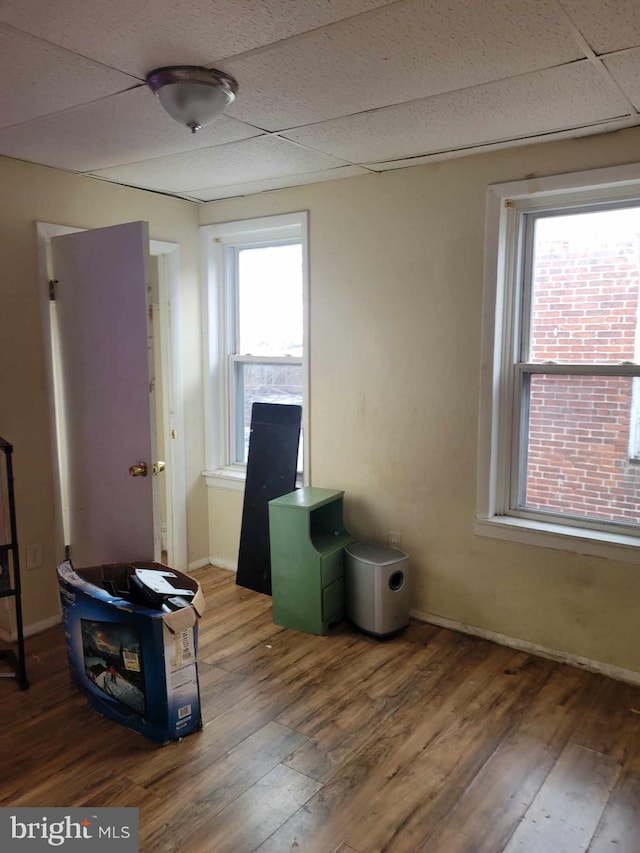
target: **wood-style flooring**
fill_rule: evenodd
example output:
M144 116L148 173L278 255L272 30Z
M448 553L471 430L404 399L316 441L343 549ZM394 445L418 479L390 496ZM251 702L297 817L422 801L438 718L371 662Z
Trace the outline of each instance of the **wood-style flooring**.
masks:
M270 598L236 586L233 574L212 568L197 571L208 602L200 627L200 675L204 730L162 748L94 713L69 679L61 626L27 640L29 690L21 693L11 679L0 679L0 806L135 806L140 808L141 850L147 853L286 853L373 853L377 851L447 853L606 853L639 853L640 844L640 688L505 648L489 642L414 621L397 639L381 641L363 636L344 622L325 639L273 626Z

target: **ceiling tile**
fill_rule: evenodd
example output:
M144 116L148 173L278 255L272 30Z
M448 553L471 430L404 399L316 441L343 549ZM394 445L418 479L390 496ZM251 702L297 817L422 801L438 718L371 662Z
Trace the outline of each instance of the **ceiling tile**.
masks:
M3 0L0 9L0 19L14 26L142 78L156 66L174 64L209 64L216 60L250 50L383 5L389 0L246 0L135 0L57 0Z
M607 68L620 86L630 99L636 108L640 111L640 48L607 57L603 60Z
M95 174L117 182L139 187L186 194L203 187L216 187L330 169L347 164L328 155L317 153L288 141L273 137L263 136L212 148L208 148L93 172Z
M602 72L586 61L501 81L314 125L283 133L286 137L352 162L363 163L462 148L485 143L579 126L630 113L629 104Z
M0 154L146 188L207 200L363 173L355 162L377 171L481 148L490 149L551 135L578 136L640 121L630 103L640 108L640 0L421 0L179 0L57 0L0 0L0 150ZM139 85L149 69L170 63L215 65L234 74L240 82L239 99L210 127L193 136L168 117L144 85ZM593 66L585 60L577 29L603 58Z
M0 25L0 79L2 83L0 90L0 126L4 127L95 100L136 85L138 81L129 76L105 67L44 42Z
M515 147L553 140L570 139L576 139L603 134L638 126L640 122L640 117L636 116L607 120L597 124L584 127L569 131L560 131L534 136L468 147L460 150L452 150L403 159L366 163L366 169L376 172L381 172L436 162L449 160L480 152L484 153L499 150L504 150Z
M240 82L240 94L228 114L269 130L284 129L444 92L572 61L584 56L573 38L572 31L554 0L493 0L489 3L470 0L405 0L359 17L223 64Z
M258 135L262 132L227 116L221 116L211 125L193 134L185 127L172 120L145 85L90 104L0 130L0 153L9 156L44 165L76 171L91 171L184 151L208 147Z
M253 194L266 191L308 184L347 178L368 174L370 170L357 166L344 166L333 169L263 180L247 182L226 186L190 191L191 197L203 201L209 201Z
M601 54L640 45L640 3L636 0L562 0L562 4L586 40L596 53Z

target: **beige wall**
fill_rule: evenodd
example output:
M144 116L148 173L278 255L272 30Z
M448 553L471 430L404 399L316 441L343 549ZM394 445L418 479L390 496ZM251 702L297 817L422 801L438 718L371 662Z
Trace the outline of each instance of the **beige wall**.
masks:
M412 562L412 608L640 673L640 645L634 639L640 615L640 566L481 539L472 533L475 502L485 194L487 184L637 161L640 131L633 130L597 137L518 148L375 175L279 191L201 206L201 224L300 210L310 211L310 246L311 484L346 489L347 522L356 536L386 542L389 530L399 531ZM209 490L210 553L230 563L236 560L241 502L235 493Z
M36 221L91 228L138 220L149 221L151 238L179 243L181 248L181 273L187 445L189 454L187 478L189 527L189 558L192 562L208 554L206 490L201 480L203 438L201 392L200 306L199 302L197 205L0 157L0 182L2 201L0 208L0 323L0 434L14 444L18 531L21 550L24 619L28 626L38 625L58 614L55 566L62 555L55 553L53 488L48 399L38 291ZM43 548L43 568L26 572L26 546L40 541ZM6 611L0 608L0 625L6 626Z
M639 614L640 576L637 566L482 539L472 534L475 488L485 188L490 183L637 161L640 132L632 130L600 137L519 148L382 174L291 189L201 206L0 158L0 257L3 273L0 285L0 434L14 442L19 531L24 566L28 542L43 544L43 568L23 575L25 622L38 625L57 613L53 524L53 494L46 383L38 298L35 220L92 228L137 219L149 220L151 237L181 243L188 484L189 561L211 555L228 564L236 561L242 501L238 493L206 489L199 473L204 468L197 229L199 211L202 224L296 210L310 210L311 304L311 476L313 485L345 488L348 524L356 535L385 542L389 530L400 531L412 561L413 608L639 672L640 648L633 638Z

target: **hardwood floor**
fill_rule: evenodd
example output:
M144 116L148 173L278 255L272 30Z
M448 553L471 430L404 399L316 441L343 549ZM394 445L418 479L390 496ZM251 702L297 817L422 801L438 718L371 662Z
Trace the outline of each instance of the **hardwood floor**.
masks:
M139 806L142 851L193 853L312 853L396 851L440 853L605 853L640 852L640 689L440 628L415 622L399 637L386 641L371 640L343 623L325 639L273 626L270 598L235 586L233 575L215 568L198 570L208 609L200 625L200 679L205 728L180 742L161 747L95 714L76 690L68 673L61 627L27 640L30 689L22 694L11 680L0 680L0 806Z

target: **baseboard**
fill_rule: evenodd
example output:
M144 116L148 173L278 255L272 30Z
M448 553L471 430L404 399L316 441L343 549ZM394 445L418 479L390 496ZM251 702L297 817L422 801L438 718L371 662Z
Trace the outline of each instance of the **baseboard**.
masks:
M213 556L209 558L210 564L219 568L236 573L237 571L237 561L233 561L225 560L221 558Z
M23 634L25 638L31 637L44 631L62 622L61 614L44 620L24 626ZM17 642L17 633L14 631L8 631L4 628L0 628L0 639L6 642L13 643Z
M25 627L24 632L25 637L29 637L39 633L49 628L62 623L62 614L57 614L57 615Z
M237 572L237 563L233 561L224 560L221 558L211 556L207 558L201 559L193 562L188 565L187 572L202 568L209 566L213 566L234 572Z
M640 673L555 649L539 645L531 642L467 624L433 614L413 610L409 613L415 619L449 629L482 638L504 646L583 669L636 685L640 685Z
M209 558L204 558L192 562L188 564L187 569L187 573L207 566L211 563Z

